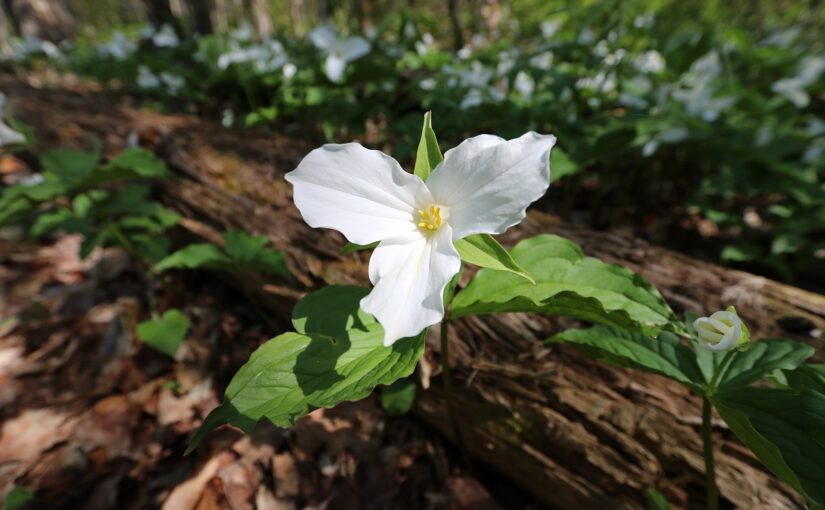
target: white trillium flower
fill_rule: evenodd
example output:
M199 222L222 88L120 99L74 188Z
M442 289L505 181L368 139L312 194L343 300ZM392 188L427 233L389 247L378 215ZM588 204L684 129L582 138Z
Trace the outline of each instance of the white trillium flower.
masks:
M728 310L714 312L710 317L702 317L695 320L693 326L701 346L709 350L718 352L732 350L750 341L750 334L747 328L738 316L734 308L729 306Z
M482 135L471 138L445 153L444 159L433 171L426 183L415 175L405 172L397 161L379 151L367 149L356 143L325 145L309 153L285 179L294 186L294 200L304 219L311 227L336 229L352 243L364 245L380 241L370 260L369 276L374 288L360 303L362 309L376 317L385 329L384 344L389 346L399 339L416 335L426 328L441 321L444 315L443 291L461 266L461 259L453 243L472 234L500 234L523 219L527 207L544 194L549 185L549 154L556 140L554 136L531 132L509 141L496 136Z
M798 108L805 108L810 102L810 97L806 90L818 80L820 75L825 71L825 57L806 57L800 62L798 74L794 77L781 79L775 82L772 86L772 91L781 94Z
M136 82L139 88L144 89L149 89L158 88L160 85L160 79L145 65L141 64L138 68L138 74Z
M172 26L168 24L164 24L159 31L155 32L151 37L154 45L161 48L173 48L180 45L180 39Z
M130 40L126 35L119 31L116 31L107 43L98 45L98 50L101 55L110 57L117 61L124 61L132 55L137 50L135 43Z
M357 36L341 39L335 31L328 25L322 25L310 32L310 38L314 45L327 55L325 62L325 73L332 82L340 82L343 78L347 64L367 54L370 50L370 44L366 39Z

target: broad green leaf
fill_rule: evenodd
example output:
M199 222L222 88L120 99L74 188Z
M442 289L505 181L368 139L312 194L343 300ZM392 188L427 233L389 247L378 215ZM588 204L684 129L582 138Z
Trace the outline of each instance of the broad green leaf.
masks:
M378 323L374 317L360 309L360 301L369 293L369 289L362 287L343 285L332 285L308 294L297 303L292 312L292 325L298 333L309 334L314 333L333 336L343 331L354 329L365 329L369 326Z
M414 174L419 177L422 181L426 181L430 174L443 159L432 124L431 112L426 112L424 116L424 120L421 137L417 151L414 169Z
M475 234L455 242L455 246L463 261L481 267L501 271L510 272L526 279L532 284L536 283L529 273L515 262L509 252L500 245L490 234Z
M648 503L648 510L670 510L670 506L666 498L660 491L653 487L650 487L646 492L647 499Z
M814 348L803 343L780 339L772 339L750 343L745 351L736 351L718 381L717 386L720 391L746 386L766 376L776 370L794 370L815 352Z
M721 393L711 399L722 418L736 435L742 440L771 471L807 498L821 505L825 504L825 445L825 395L807 388L801 391L755 387L744 387Z
M171 175L163 161L150 151L142 148L128 148L117 157L106 164L97 167L84 184L90 186L118 181L140 179L158 179L167 178Z
M795 370L785 373L788 385L793 388L798 389L810 388L820 393L825 394L825 364L805 364Z
M231 259L216 246L208 243L195 243L187 246L173 253L158 263L154 269L158 271L181 268L190 269L202 268L207 269L221 269L227 267L231 264Z
M348 242L341 251L341 255L345 255L359 251L373 249L378 246L379 242L375 242L368 245L360 245Z
M529 312L564 315L601 324L636 329L655 329L668 325L680 327L675 315L656 289L640 276L621 266L604 263L594 258L586 257L575 243L554 235L541 235L521 241L511 251L512 259L536 280L536 286L511 273L482 269L464 290L457 294L452 306L452 316L457 317L474 314L484 314L508 312Z
M409 378L400 379L383 389L381 396L381 401L382 407L390 416L400 416L406 414L412 407L414 403L417 389L414 379Z
M137 325L136 329L137 335L143 342L157 350L164 353L173 358L174 358L189 329L189 320L183 313L175 309L170 309L165 312L162 317L142 322Z
M383 329L374 319L370 321L358 308L359 299L369 290L350 287L328 287L309 296L297 304L294 322L304 332L286 333L266 342L252 354L248 362L236 373L226 391L224 402L208 416L190 444L188 451L192 450L205 435L217 426L228 423L247 431L251 430L260 419L267 419L279 427L288 427L315 408L332 407L344 401L359 400L369 395L378 384L386 385L412 373L424 350L424 334L400 340L390 347L383 346Z
M81 186L92 174L100 159L100 154L98 151L90 152L68 149L56 149L46 152L41 158L41 163L45 171L55 178L67 188L72 189Z
M663 332L655 339L641 333L602 326L596 326L588 329L575 329L562 332L548 339L551 342L569 343L607 354L607 359L611 361L621 361L621 365L659 374L675 380L687 386L698 393L702 393L703 376L697 364L694 351L688 346L681 342L677 336L669 332Z
M23 487L15 486L8 493L5 498L3 508L6 510L19 510L21 509L34 498L34 492Z

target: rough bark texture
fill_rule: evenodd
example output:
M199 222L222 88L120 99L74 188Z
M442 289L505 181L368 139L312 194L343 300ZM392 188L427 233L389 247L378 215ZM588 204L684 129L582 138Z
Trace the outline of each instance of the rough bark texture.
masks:
M66 7L65 2L61 0L4 0L10 20L15 31L22 37L35 37L39 39L57 43L70 38L74 30L74 18Z
M544 346L540 340L573 321L522 314L462 319L450 325L451 359L458 382L456 403L463 443L472 456L498 470L553 508L644 508L646 488L657 487L677 508L703 504L703 463L700 434L701 400L664 378L602 365L565 346ZM8 80L1 86L10 95L16 116L35 127L44 146L86 144L91 133L102 139L109 155L120 151L131 132L136 132L142 144L157 151L182 178L161 185L162 198L188 218L182 225L191 236L218 239L217 231L233 226L267 236L286 253L299 285L252 281L238 282L274 314L287 317L295 301L305 292L326 283L366 283L366 254L338 255L344 240L333 232L308 229L291 203L290 187L281 179L311 147L306 143L264 133L226 131L216 125L189 116L164 116L113 105L102 99L57 91L36 90ZM677 312L703 313L735 304L756 336L781 336L804 340L817 348L817 360L824 360L820 337L825 329L825 297L759 277L715 266L650 244L621 232L601 232L565 225L552 216L533 211L524 223L504 236L505 245L539 233L557 233L580 243L587 254L626 265L656 284ZM796 508L801 499L765 470L718 419L715 429L720 494L724 500L743 508ZM449 437L453 436L439 381L420 394L416 414ZM437 351L435 337L429 343Z

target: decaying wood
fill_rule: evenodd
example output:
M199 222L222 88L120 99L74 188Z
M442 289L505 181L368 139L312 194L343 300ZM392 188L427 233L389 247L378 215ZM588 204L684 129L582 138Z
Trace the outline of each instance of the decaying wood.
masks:
M701 402L682 387L663 378L602 365L565 346L545 346L541 340L572 321L524 314L507 315L458 320L450 328L452 362L459 382L456 401L463 444L471 454L555 509L581 505L591 508L644 508L646 488L657 487L675 506L697 506L703 499L703 464L699 431ZM327 283L367 283L365 254L338 255L344 240L333 232L308 229L292 204L290 188L282 178L312 146L299 141L264 133L227 131L211 123L188 116L163 116L115 105L100 98L60 91L42 91L8 80L1 85L10 96L16 115L36 128L43 145L76 145L91 133L101 138L110 155L122 149L131 132L137 133L142 144L157 151L182 178L161 185L162 198L187 218L183 225L191 235L216 239L218 231L234 226L267 236L286 253L298 283L239 281L270 312L285 319L301 294ZM820 338L825 330L825 297L749 274L717 267L650 244L622 232L601 232L564 225L552 216L533 211L524 223L503 237L506 245L539 233L557 233L580 243L587 254L630 267L657 285L677 312L708 313L733 303L757 336L787 336L816 346L818 361L825 359ZM799 508L801 499L760 465L719 420L716 427L719 486L722 497L740 508ZM453 434L438 381L418 398L416 413L450 438ZM434 352L438 344L430 338Z

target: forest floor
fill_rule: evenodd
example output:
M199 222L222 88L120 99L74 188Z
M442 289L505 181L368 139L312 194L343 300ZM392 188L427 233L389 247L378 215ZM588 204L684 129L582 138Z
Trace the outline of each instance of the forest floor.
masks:
M289 431L262 424L252 436L227 428L213 434L191 456L182 456L188 441L206 414L217 405L233 369L243 363L255 347L272 335L233 290L214 280L194 276L177 278L157 303L162 307L179 307L192 317L193 328L174 360L142 344L133 334L143 296L150 291L139 267L120 249L97 250L86 260L78 259L79 236L64 235L37 246L9 239L14 232L6 231L0 245L0 289L4 298L0 342L0 496L17 485L37 491L32 508L69 509L132 509L161 507L168 510L331 508L499 508L482 484L459 467L441 437L412 417L388 417L375 398L314 412Z

